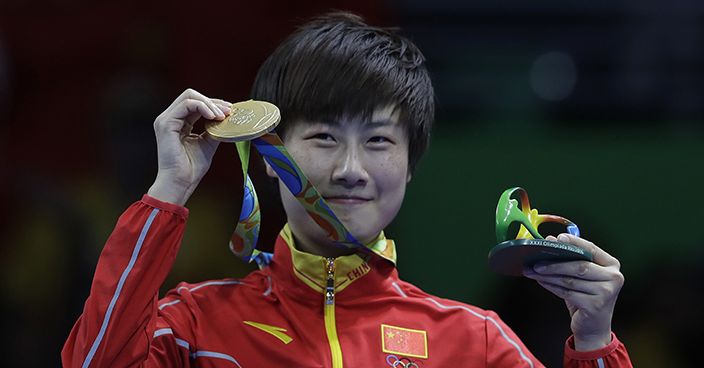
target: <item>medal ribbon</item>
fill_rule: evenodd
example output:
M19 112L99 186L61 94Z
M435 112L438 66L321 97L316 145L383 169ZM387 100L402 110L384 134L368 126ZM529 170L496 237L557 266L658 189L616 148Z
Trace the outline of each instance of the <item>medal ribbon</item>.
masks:
M236 142L237 150L242 166L244 181L244 196L240 216L229 245L232 252L247 262L255 261L260 267L265 267L271 260L273 254L256 249L261 220L259 204L253 184L247 172L249 160L250 144L254 146L264 159L273 169L277 173L278 177L304 208L308 214L327 234L336 246L365 253L374 253L394 263L395 257L383 237L365 246L358 241L345 227L322 197L319 192L302 171L288 152L279 136L273 131L250 141Z

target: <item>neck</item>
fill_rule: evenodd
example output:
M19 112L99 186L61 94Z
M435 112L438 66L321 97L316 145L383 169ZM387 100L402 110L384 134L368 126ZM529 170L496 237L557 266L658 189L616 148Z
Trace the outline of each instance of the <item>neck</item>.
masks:
M366 259L367 254L359 254L357 249L352 248L350 249L340 248L325 235L321 228L320 235L314 238L319 241L313 241L304 235L311 235L307 233L301 233L305 236L296 235L292 228L291 223L285 225L281 233L284 239L287 243L298 251L317 256L326 257L339 257L347 255L357 254ZM395 265L396 263L396 250L394 241L386 238L382 230L375 238L365 243L365 247L373 253Z
M335 258L347 255L354 254L356 250L341 248L336 246L330 241L322 243L303 239L294 234L295 247L299 250L308 253L324 257L331 257Z

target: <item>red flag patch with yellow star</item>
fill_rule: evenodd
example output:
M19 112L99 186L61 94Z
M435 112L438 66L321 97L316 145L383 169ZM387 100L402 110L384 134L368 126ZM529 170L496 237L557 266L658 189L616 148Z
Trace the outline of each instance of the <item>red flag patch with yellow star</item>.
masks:
M427 339L427 333L423 330L417 330L381 324L382 348L382 352L411 357L428 358Z

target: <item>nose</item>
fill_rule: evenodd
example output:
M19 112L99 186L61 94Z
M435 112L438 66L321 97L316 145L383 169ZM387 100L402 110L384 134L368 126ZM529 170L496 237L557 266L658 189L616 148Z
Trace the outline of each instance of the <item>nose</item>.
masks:
M340 151L340 157L336 160L336 164L332 173L332 182L343 185L347 187L363 186L369 181L369 175L365 168L364 163L359 151L356 147L348 147Z

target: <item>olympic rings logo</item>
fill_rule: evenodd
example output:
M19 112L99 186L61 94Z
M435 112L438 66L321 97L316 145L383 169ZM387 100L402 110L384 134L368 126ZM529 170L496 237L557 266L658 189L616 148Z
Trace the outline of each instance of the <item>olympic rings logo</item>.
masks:
M410 358L402 357L400 358L391 354L387 356L386 361L389 366L396 368L419 368L419 365L409 359Z

